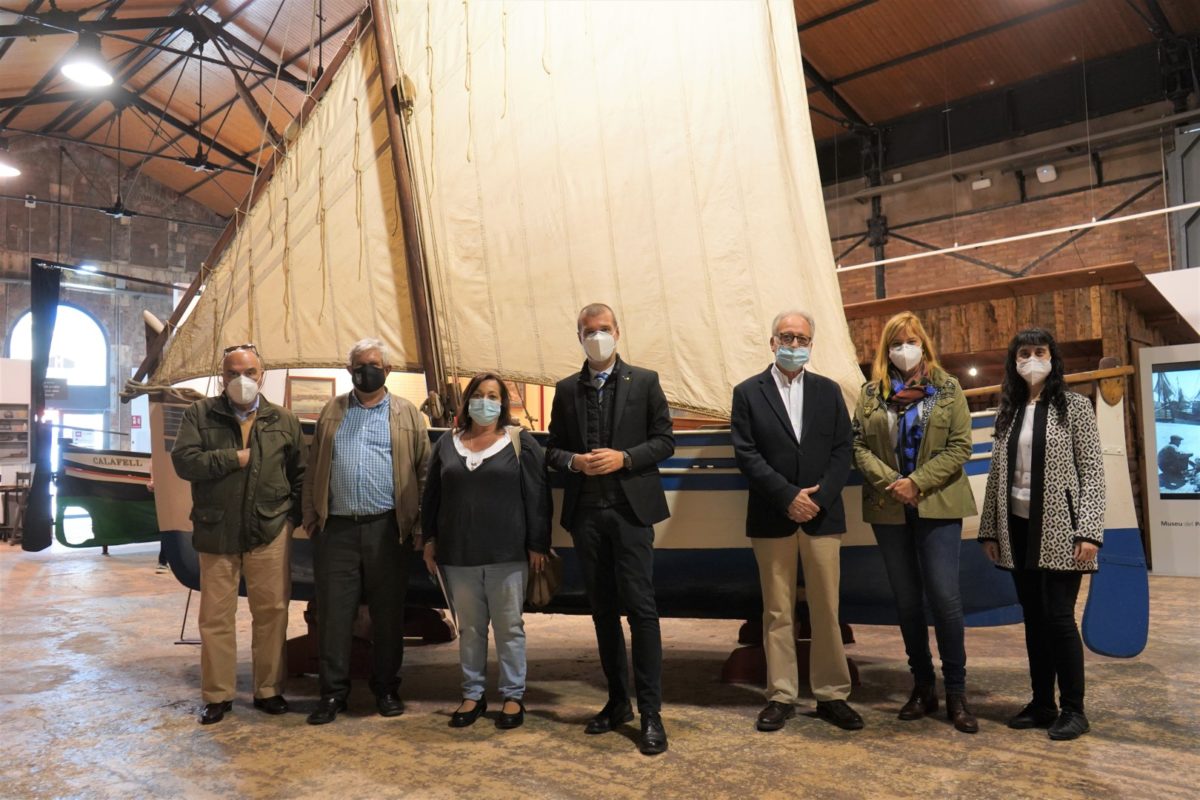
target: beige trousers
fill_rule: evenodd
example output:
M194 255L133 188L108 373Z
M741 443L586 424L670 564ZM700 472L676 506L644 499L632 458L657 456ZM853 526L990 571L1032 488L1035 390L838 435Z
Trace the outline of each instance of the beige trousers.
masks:
M257 699L283 694L286 671L286 647L290 590L290 568L289 557L291 525L287 524L271 543L243 554L227 555L199 553L201 594L199 614L202 696L204 703L231 701L236 693L237 648L236 639L236 617L239 581L244 576L252 621L253 694Z
M802 565L812 632L810 655L810 687L816 701L845 700L850 694L851 680L838 621L841 535L810 536L799 531L791 536L779 538L751 538L758 567L764 607L763 620L764 644L767 666L766 700L794 704L798 701L798 673L794 623L794 612L797 599L797 561Z

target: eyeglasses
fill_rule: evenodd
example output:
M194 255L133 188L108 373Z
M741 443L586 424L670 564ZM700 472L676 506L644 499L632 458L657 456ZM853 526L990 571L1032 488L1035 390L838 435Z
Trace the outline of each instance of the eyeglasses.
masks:
M775 338L782 344L786 346L798 345L802 347L808 347L813 343L810 337L799 334L795 334L788 332L784 332L775 334Z
M236 351L243 350L248 350L253 352L257 355L259 355L256 346L252 343L245 343L227 347L224 349L222 355L224 356Z

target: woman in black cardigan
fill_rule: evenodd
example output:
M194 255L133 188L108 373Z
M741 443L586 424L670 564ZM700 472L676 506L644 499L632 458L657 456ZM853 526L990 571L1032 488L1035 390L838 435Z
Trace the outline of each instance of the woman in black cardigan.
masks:
M500 670L499 689L505 701L495 725L500 728L514 728L523 724L526 669L525 642L522 613L529 570L541 571L550 545L551 503L542 450L530 434L511 425L509 393L503 381L491 373L477 374L467 386L455 429L443 435L433 447L421 510L425 543L424 558L430 573L441 571L459 622L460 661L463 673L463 700L451 718L450 727L469 727L486 710L485 685L489 622L494 632Z
M1025 632L1033 699L1007 724L1012 728L1048 727L1051 740L1075 739L1090 729L1084 710L1084 656L1074 611L1083 573L1097 571L1097 552L1103 541L1105 502L1105 476L1095 412L1090 400L1065 388L1063 362L1053 337L1042 329L1028 329L1016 335L1009 345L1002 396L995 427L995 440L978 535L989 558L999 567L1011 571L1025 620ZM1061 700L1061 711L1054 698L1056 678Z

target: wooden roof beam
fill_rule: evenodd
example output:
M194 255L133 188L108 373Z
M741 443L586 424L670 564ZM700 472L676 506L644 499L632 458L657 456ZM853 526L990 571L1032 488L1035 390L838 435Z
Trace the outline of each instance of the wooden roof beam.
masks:
M210 41L231 73L237 93L254 118L260 130L264 131L266 136L273 147L278 148L282 142L282 138L273 126L265 112L261 108L240 74L237 67L232 61L220 42L222 32L213 24L205 20L202 27L206 28L211 36Z
M324 37L314 45L330 40L356 23L360 16L361 12L356 12L355 14L347 18L326 33ZM232 98L219 105L212 111L200 119L201 124L214 118L236 103L238 98ZM313 49L307 48L289 57L284 63L285 67L293 64ZM153 152L156 156L178 141L179 137L169 140L162 146ZM257 78L249 84L251 89L256 88L266 82Z

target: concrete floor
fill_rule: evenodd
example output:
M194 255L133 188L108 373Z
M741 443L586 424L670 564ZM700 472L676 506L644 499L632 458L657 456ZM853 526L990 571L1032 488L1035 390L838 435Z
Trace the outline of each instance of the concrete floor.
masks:
M489 719L461 732L445 725L459 695L456 644L409 648L402 690L409 712L395 719L377 717L365 686L356 687L349 712L332 725L314 729L303 721L316 699L315 678L295 679L287 692L296 713L273 718L251 709L248 692L248 612L240 612L241 694L232 716L216 726L198 726L198 647L176 644L186 593L170 574L154 574L156 546L117 547L111 556L59 547L34 555L0 544L0 797L374 798L393 797L717 798L738 797L1200 798L1200 579L1153 578L1150 644L1139 658L1123 662L1088 654L1088 703L1093 732L1075 742L1051 743L1042 731L1011 731L1002 724L1028 697L1021 628L968 630L970 697L983 729L975 737L957 733L942 717L906 723L894 717L910 686L899 636L894 629L860 626L850 652L861 668L862 684L850 699L866 719L866 730L849 734L803 714L777 734L759 734L752 727L762 696L754 687L720 685L715 679L737 633L735 621L664 620L666 717L671 752L652 760L637 754L631 727L626 735L584 736L580 724L605 702L589 619L538 614L527 617L530 682L527 724L516 731L498 731ZM299 606L293 605L292 633L304 632ZM194 603L186 635L196 636Z

